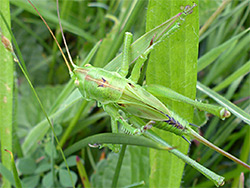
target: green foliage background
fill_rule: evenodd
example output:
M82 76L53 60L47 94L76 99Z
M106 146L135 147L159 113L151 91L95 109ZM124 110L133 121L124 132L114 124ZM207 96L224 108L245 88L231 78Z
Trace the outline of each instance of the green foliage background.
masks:
M157 65L151 62L156 57L152 57L147 74L147 83L156 82L163 85L168 85L180 92L194 98L197 72L199 81L206 86L213 89L225 98L226 102L231 101L248 113L250 112L249 91L250 86L249 67L250 37L249 32L237 37L239 33L249 28L250 1L231 1L201 36L196 32L198 25L196 17L198 12L201 27L223 2L206 0L200 1L199 9L183 26L185 39L172 36L166 40L165 50L158 49L160 54L150 56L156 56ZM63 149L71 148L72 144L89 136L104 132L110 132L110 120L107 114L94 103L84 101L68 82L69 76L65 65L48 31L31 6L25 1L11 0L11 11L12 29L22 53L30 78L54 124L58 138L66 137ZM164 21L182 10L173 0L157 8L156 1L125 1L117 0L91 2L93 1L60 1L60 8L63 25L70 50L76 63L80 65L89 52L99 40L104 39L92 63L96 66L103 67L120 52L125 30L134 33L134 40L145 33L146 28L154 27L152 22L158 25L158 21L150 21L151 17L147 10L151 10L151 6L156 5L153 16L163 11L170 13L161 17ZM47 122L23 75L18 68L15 74L17 92L14 97L17 102L14 107L13 123L17 124L13 131L13 152L17 160L17 166L24 187L52 186L67 187L71 186L70 181L65 181L68 177L64 162L61 161ZM155 177L151 170L153 166L149 158L149 148L130 146L126 151L118 182L118 187L124 187L132 184L141 185L145 180L145 187L170 186L177 187L213 187L213 183L208 180L190 166L186 166L183 173L184 164L174 157L166 158L152 158L165 167L155 166L160 175ZM205 138L238 157L242 160L249 163L250 135L249 125L234 115L227 120L223 121L208 115L209 119L201 130ZM111 153L106 149L101 150L83 147L77 154L81 158L93 187L110 187L114 172L118 154ZM239 185L239 177L241 172L245 173L245 186L250 186L249 172L206 147L194 142L189 150L189 156L219 174L226 177L225 187L235 187ZM61 40L56 11L55 1L47 0L40 1L34 0L36 6L57 35L59 42ZM73 178L77 185L81 185L79 174L76 167L75 154L67 158ZM197 116L192 114L192 108L188 107L186 113L182 104L172 104L181 115L191 121L197 121ZM168 141L185 152L189 149L187 144L172 134ZM13 175L0 163L0 172L14 185ZM196 98L208 100L212 104L219 97L210 98L198 89ZM166 79L159 79L166 74L157 72L157 67L167 66ZM199 37L199 58L196 66L197 56L196 50ZM108 159L100 160L100 156L105 153ZM186 63L184 68L180 64L182 59ZM192 4L192 0L182 4ZM193 49L192 56L188 53ZM176 33L182 35L181 30ZM179 72L181 67L185 70Z

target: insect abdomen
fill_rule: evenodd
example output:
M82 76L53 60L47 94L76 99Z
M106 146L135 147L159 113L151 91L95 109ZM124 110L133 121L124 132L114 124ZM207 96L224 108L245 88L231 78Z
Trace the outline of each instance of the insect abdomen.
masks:
M165 116L169 119L167 120L165 120L156 124L155 127L160 129L168 131L180 136L187 134L188 130L187 131L186 126L188 126L188 122L184 120L180 117L178 115L174 114L174 116L172 116L167 115ZM173 111L172 114L173 115Z

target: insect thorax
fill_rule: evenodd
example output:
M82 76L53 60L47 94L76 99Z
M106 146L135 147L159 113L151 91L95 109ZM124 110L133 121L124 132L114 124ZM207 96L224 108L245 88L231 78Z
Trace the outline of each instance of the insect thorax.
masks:
M106 104L112 102L116 102L121 96L124 89L126 85L126 79L121 77L118 73L114 72L107 71L103 69L97 68L90 66L86 67L81 67L74 69L75 83L85 99L90 100L95 100L102 103L102 104Z

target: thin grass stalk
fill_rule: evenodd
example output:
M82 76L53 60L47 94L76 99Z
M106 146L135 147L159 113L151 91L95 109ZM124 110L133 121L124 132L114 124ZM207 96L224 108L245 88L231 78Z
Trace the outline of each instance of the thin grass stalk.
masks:
M117 187L118 180L121 169L122 164L126 149L127 145L125 144L123 145L122 146L119 157L117 163L115 173L113 178L112 185L111 187L113 188Z

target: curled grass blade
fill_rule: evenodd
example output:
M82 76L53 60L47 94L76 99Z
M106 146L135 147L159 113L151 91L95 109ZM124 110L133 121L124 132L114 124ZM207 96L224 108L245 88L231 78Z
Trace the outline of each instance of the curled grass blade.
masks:
M95 143L102 144L119 144L134 145L148 147L156 149L167 150L170 148L162 146L161 145L147 138L142 137L138 136L130 136L125 134L119 133L113 134L115 133L100 133L102 134L98 134L91 136L90 136L75 143L64 151L65 155L67 156L85 147L89 146L89 144L97 144Z

